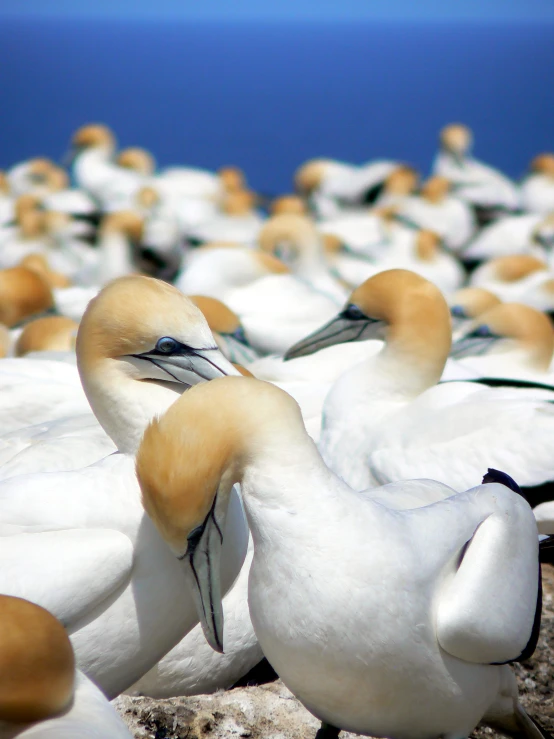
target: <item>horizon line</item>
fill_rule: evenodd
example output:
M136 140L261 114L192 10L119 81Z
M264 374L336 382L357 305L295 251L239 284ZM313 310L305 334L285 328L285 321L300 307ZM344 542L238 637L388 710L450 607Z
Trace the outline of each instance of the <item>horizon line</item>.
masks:
M531 18L527 16L472 16L468 15L431 17L426 17L419 15L410 15L401 17L386 15L315 15L307 13L294 16L261 14L255 15L248 14L228 15L219 13L182 15L174 12L163 12L136 11L131 14L121 11L107 12L95 12L89 9L79 12L66 13L62 11L50 11L43 9L37 12L4 11L0 10L0 18L5 19L29 21L36 20L82 20L111 21L115 20L161 22L169 21L186 23L190 21L236 23L260 22L277 23L332 23L336 22L377 23L385 22L399 25L408 23L425 24L461 23L474 24L492 23L501 25L526 24L554 24L554 14Z

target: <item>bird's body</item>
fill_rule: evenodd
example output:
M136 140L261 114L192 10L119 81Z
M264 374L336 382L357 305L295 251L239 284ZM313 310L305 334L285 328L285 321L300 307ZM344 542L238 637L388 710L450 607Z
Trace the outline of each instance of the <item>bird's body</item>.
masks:
M515 731L521 715L531 724L518 703L514 678L502 663L517 658L531 644L538 592L538 542L535 520L525 499L498 483L480 486L454 496L447 487L421 480L421 495L417 495L418 480L406 485L416 502L414 508L394 507L352 490L326 467L303 425L297 404L273 386L248 378L228 378L184 395L146 434L154 446L170 443L181 449L181 462L204 448L206 457L192 472L180 467L170 485L160 488L140 454L136 465L147 508L175 552L179 552L191 528L202 523L203 513L169 528L176 493L206 496L203 506L222 506L232 482L238 480L254 545L248 595L252 623L265 655L286 684L313 714L335 727L367 735L411 739L467 736L481 719ZM173 430L182 424L186 409L190 418L202 413L205 431L192 440L183 427L177 440ZM205 613L218 613L217 599L203 572L197 581ZM209 643L226 644L218 615L201 619ZM229 423L240 408L242 421L231 436ZM431 489L437 503L422 506Z

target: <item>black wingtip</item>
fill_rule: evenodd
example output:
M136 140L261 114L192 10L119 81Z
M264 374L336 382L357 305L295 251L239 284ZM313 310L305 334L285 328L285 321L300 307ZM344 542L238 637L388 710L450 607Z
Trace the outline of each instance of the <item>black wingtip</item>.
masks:
M501 471L489 467L488 470L482 480L482 484L493 483L499 483L504 485L516 493L524 497L519 486L511 476Z
M548 536L548 537L539 541L539 559L542 564L547 564L554 565L554 536Z

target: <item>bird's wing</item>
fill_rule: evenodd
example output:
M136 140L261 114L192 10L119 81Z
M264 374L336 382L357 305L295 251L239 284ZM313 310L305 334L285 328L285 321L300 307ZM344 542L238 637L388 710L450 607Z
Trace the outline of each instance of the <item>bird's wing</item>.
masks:
M376 435L369 459L369 466L377 480L392 481L413 478L428 478L442 482L460 492L479 483L488 467L503 470L514 478L520 486L533 487L554 479L554 461L550 441L554 432L554 392L513 388L487 388L473 383L452 383L434 388L432 393L425 393L408 407L388 418Z
M450 526L455 534L462 533L465 523L471 523L474 531L460 551L457 560L439 588L436 606L436 626L438 642L447 653L465 661L486 664L496 664L527 658L534 651L540 626L541 599L537 528L532 511L522 496L497 483L483 485L430 507L435 509L435 516L451 517Z
M76 529L6 535L10 533L4 526L0 540L0 592L32 601L47 609L61 621L70 633L73 625L129 580L133 562L133 547L129 538L120 532L106 529Z

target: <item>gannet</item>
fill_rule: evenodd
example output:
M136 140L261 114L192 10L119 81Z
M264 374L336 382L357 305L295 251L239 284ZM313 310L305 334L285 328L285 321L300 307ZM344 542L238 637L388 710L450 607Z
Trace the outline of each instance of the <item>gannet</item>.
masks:
M521 195L517 186L507 177L495 169L475 159L471 154L473 139L472 131L465 125L456 123L445 126L440 133L440 148L433 165L434 173L445 177L452 183L455 194L472 205L476 210L478 222L482 225L507 212L516 210L520 207Z
M449 180L440 176L433 176L423 183L420 194L409 196L398 207L398 214L412 222L420 229L427 229L437 233L448 248L457 251L466 243L476 230L475 217L470 207L461 199L450 193L451 186Z
M251 345L260 353L282 353L296 341L336 311L337 302L291 274L289 268L272 254L248 248L219 244L201 247L195 251L185 269L176 280L175 285L186 294L208 295L219 299L238 315Z
M14 351L15 356L24 356L32 352L55 351L74 351L78 325L75 321L63 316L48 316L31 321L25 325L15 344Z
M396 162L385 160L377 160L358 166L335 160L325 159L314 159L306 162L297 169L294 175L295 189L301 194L309 198L312 205L318 215L324 218L337 216L344 206L374 202L383 188L386 177L399 166Z
M223 302L212 297L200 295L189 295L189 299L201 310L213 334L218 346L226 358L233 363L248 364L257 359L259 355L251 346L245 331L238 316Z
M88 124L78 129L73 135L71 143L73 151L73 174L78 187L90 194L101 206L104 211L120 210L129 208L137 191L146 183L146 177L139 173L118 165L113 161L116 145L115 136L109 128L102 124Z
M554 154L550 153L544 153L535 157L531 163L530 168L530 173L526 176L521 184L522 204L524 209L533 212L546 214L554 211Z
M462 361L463 364L478 372L482 377L517 378L552 385L554 390L554 376L548 374L554 351L554 330L550 319L543 313L526 305L517 303L502 303L480 314L455 341L452 347L451 356Z
M326 463L356 490L415 476L438 480L459 491L467 488L489 464L519 479L524 493L534 505L552 496L547 487L554 478L554 466L548 440L554 431L554 391L539 387L513 387L508 379L488 387L482 380L439 383L451 345L451 332L448 306L440 291L429 282L406 270L390 270L371 278L353 292L347 305L334 320L289 350L285 356L292 358L310 354L326 346L343 342L381 338L385 340L383 349L346 372L335 382L324 403L322 430L319 446Z
M110 283L89 306L80 325L77 341L78 366L85 392L97 419L121 452L80 470L17 476L0 482L0 548L5 566L0 577L0 592L30 599L46 607L63 622L70 634L79 666L110 698L129 687L199 622L186 587L183 591L183 567L174 559L142 509L134 468L134 456L146 425L156 415L164 412L186 386L237 370L220 354L201 312L173 287L147 277L127 277ZM246 552L248 533L238 498L234 496L227 516L224 569L225 591L237 577Z
M145 431L146 446L137 455L137 470L145 506L176 559L186 561L196 589L199 613L207 640L218 652L226 646L217 576L217 530L220 506L224 506L234 482L238 482L255 546L247 596L253 625L265 655L289 688L325 724L319 736L336 737L340 729L368 735L406 738L467 736L481 719L516 736L544 736L518 702L516 682L507 662L528 657L537 643L540 613L537 527L531 510L521 495L497 482L481 485L438 502L414 509L399 510L354 492L327 468L305 430L298 406L288 395L269 384L250 378L225 378L191 390ZM171 477L161 481L153 471L153 461L170 457L180 460ZM194 499L194 513L187 504Z
M117 739L130 739L131 735L114 709L94 684L80 672L75 670L75 660L70 641L61 623L45 609L24 599L0 595L0 734L5 739Z
M308 212L308 208L304 199L297 195L291 194L277 196L270 202L269 211L271 215L276 215L284 213L294 213L300 215L306 215Z
M406 165L401 165L394 169L385 179L383 188L376 200L376 204L381 207L400 206L414 193L418 185L419 180L419 176L416 170L410 166Z
M501 300L495 295L486 289L477 287L466 287L457 291L448 298L451 316L453 334L453 338L457 338L462 333L472 324L475 319L488 310L496 306L501 304Z
M340 304L346 298L346 292L343 286L331 275L326 263L323 244L320 235L309 217L290 213L271 216L260 231L258 239L261 250L280 259L289 266L293 274L321 293Z
M56 169L60 172L59 168L56 168L52 161L43 157L37 157L19 163L10 168L7 173L7 178L10 188L11 193L16 197L23 195L31 195L39 197L47 195L51 190L51 180L52 172Z
M20 207L16 204L16 226L3 228L4 233L0 235L1 252L0 257L0 268L9 268L18 264L23 257L36 252L47 252L51 240L46 229L46 218L43 212L31 207Z
M527 213L519 215L507 216L498 221L485 226L464 248L458 255L465 262L479 262L498 257L514 255L527 254L543 260L548 258L554 239L554 217L533 213Z
M187 233L188 237L199 243L208 243L218 241L231 241L239 244L250 245L255 243L264 221L263 217L254 209L256 201L254 193L244 190L238 190L224 194L221 205L221 212L215 214L209 219L189 228Z
M25 320L53 309L53 295L47 282L35 272L24 267L14 267L7 269L0 270L0 322L11 328Z
M156 169L156 162L152 153L141 147L130 147L121 150L116 158L116 162L119 166L124 167L147 176L152 175Z
M470 286L482 287L495 294L504 302L522 302L538 309L548 311L554 309L554 274L549 268L546 262L531 255L522 254L491 259L476 269L470 277Z
M49 286L54 290L58 288L65 288L71 285L70 279L64 274L52 269L48 261L47 257L40 253L33 253L24 257L17 266L25 267L35 272L46 281Z

